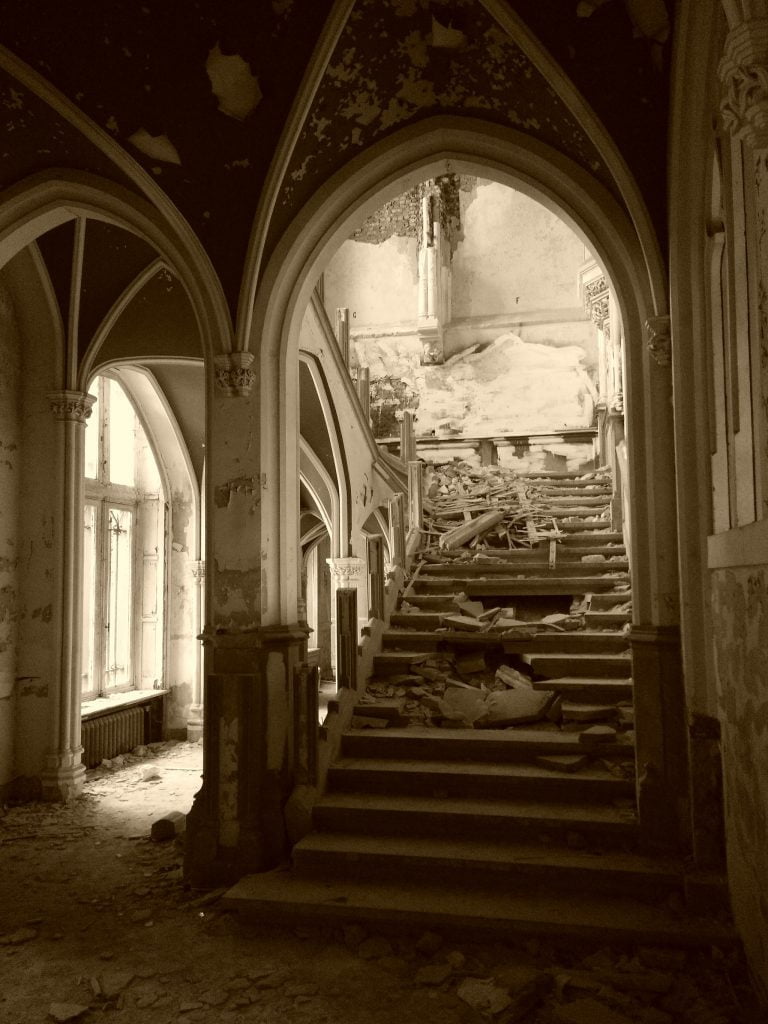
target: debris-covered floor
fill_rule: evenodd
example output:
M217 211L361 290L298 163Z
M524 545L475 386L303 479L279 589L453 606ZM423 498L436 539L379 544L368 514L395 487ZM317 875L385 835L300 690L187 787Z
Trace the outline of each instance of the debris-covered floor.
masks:
M295 929L248 925L218 908L218 894L186 891L181 880L181 841L150 842L150 823L171 809L186 810L199 781L200 746L180 744L162 747L112 768L89 772L84 797L69 806L35 804L6 808L0 822L2 877L0 941L0 1022L28 1024L50 1020L113 1021L120 1024L211 1022L338 1024L448 1024L486 1020L540 1024L679 1024L741 1024L759 1021L738 955L722 949L687 955L682 951L561 948L541 940L478 944L432 933L386 933L358 925L316 924Z

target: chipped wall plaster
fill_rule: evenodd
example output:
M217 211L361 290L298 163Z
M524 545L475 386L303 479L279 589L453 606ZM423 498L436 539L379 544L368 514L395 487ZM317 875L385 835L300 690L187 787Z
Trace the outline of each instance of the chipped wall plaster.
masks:
M21 460L19 419L20 347L11 294L0 284L0 364L3 368L0 378L0 793L14 778L14 727L16 707L16 674L19 602L19 550L18 519Z
M711 575L715 662L722 726L728 869L732 906L739 931L754 971L768 986L768 893L764 884L768 873L768 670L768 565L715 570Z
M527 132L565 153L611 188L613 183L598 153L561 100L521 50L476 0L462 0L449 4L444 0L435 0L430 10L419 1L404 7L396 0L358 0L336 46L293 154L278 203L283 211L303 205L319 184L365 147L403 125L437 113L477 116ZM456 50L431 45L432 14L446 22L449 16L461 18L468 45ZM288 219L277 214L272 234L275 238Z
M209 53L206 62L206 72L210 80L212 91L219 101L218 110L231 117L241 120L250 115L262 99L262 94L257 77L253 74L249 65L239 54L224 55L218 43Z
M60 606L62 539L60 530L63 487L63 448L59 423L53 417L46 394L60 386L57 367L56 328L38 276L26 250L7 264L0 275L13 297L17 331L16 339L20 349L19 378L20 415L19 434L20 491L25 512L19 521L19 572L14 775L34 777L43 769L45 752L51 748L52 697L59 683L61 631Z

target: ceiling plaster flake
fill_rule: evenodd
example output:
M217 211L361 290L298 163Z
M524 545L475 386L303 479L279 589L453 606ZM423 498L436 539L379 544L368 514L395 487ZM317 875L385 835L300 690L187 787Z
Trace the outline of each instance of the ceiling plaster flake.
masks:
M357 0L333 53L298 140L282 186L278 207L283 211L295 210L331 175L364 148L398 128L432 115L462 115L482 118L520 130L564 153L612 189L614 183L598 152L567 107L513 39L506 34L478 0Z

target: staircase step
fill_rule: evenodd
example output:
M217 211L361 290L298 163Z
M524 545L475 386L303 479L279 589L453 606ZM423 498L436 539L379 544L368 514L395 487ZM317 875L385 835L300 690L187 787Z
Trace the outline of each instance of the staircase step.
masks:
M632 593L630 589L613 592L594 593L591 598L590 605L590 611L608 611L620 605L631 604L632 598Z
M460 887L447 894L443 885L355 882L346 879L320 880L299 877L295 871L277 870L247 876L227 891L220 905L263 924L264 920L289 923L311 919L367 921L422 930L429 928L462 935L495 936L526 935L645 945L699 947L736 945L735 931L710 919L688 918L673 914L666 906L649 905L633 899L593 893L581 894L506 893L495 886L463 893Z
M533 689L556 692L570 700L603 703L615 703L633 700L633 685L631 679L615 678L599 678L564 676L533 681Z
M575 522L566 522L561 519L557 524L559 530L565 533L581 533L588 530L595 531L604 531L604 533L612 533L610 519L589 518L577 517Z
M525 595L579 595L614 588L617 583L628 582L628 574L616 571L615 575L606 575L533 577L494 576L483 579L473 579L437 578L416 580L404 598L412 604L411 594L456 594L463 592L472 597L490 596L501 597L511 597Z
M584 768L575 775L560 775L543 768L524 763L476 763L360 758L343 758L332 765L328 773L328 787L335 791L390 794L394 793L449 797L502 797L525 796L529 799L587 801L611 800L634 795L634 782L616 777L604 769Z
M532 641L503 637L503 651L510 653L572 653L576 654L599 653L621 653L628 649L627 638L621 633L605 633L588 631L562 632L541 630Z
M573 506L582 508L587 511L605 507L610 504L610 491L607 495L595 494L591 492L577 492L561 496L544 492L540 501L544 514L549 509L555 509L559 512L569 509Z
M602 531L594 531L584 532L572 531L566 534L558 544L569 547L569 546L588 545L586 546L614 544L624 545L624 538L622 533L606 529Z
M444 578L459 580L506 575L513 579L536 577L545 578L579 576L589 573L602 574L608 572L629 572L628 560L616 557L612 560L586 563L570 559L558 561L555 569L550 569L548 561L527 561L523 559L515 561L505 558L501 561L480 560L475 562L456 562L441 565L431 564L425 567L414 580L414 585L420 586L435 579Z
M431 630L390 630L383 634L382 643L384 654L398 650L417 652L445 650L453 646L468 647L502 647L505 651L514 653L533 652L573 652L577 653L600 652L608 653L624 651L627 647L626 637L621 633L606 633L581 631L569 633L548 631L544 626L534 639L505 638L500 632L475 633L457 630L449 630L438 632Z
M524 840L538 842L567 842L569 834L576 833L589 843L606 848L625 848L636 843L639 833L637 821L628 799L624 809L609 802L541 802L531 799L475 799L459 798L443 799L413 794L337 793L326 793L313 810L313 820L316 830L377 835L396 835L462 838L492 838L498 841Z
M590 852L517 841L505 843L488 840L398 836L372 836L341 833L312 832L293 848L293 860L298 874L304 877L323 875L351 880L382 879L441 883L452 891L502 884L505 892L538 885L548 890L587 889L591 892L613 892L658 900L682 888L682 862L669 858L653 858L630 852Z
M631 612L595 611L591 610L585 613L585 625L600 628L602 627L621 626L631 622Z
M349 731L342 735L342 752L344 756L356 759L370 758L376 760L423 761L491 763L511 764L530 761L539 755L555 756L584 753L584 746L579 743L578 734L540 731L533 729L518 728L505 730L482 729L444 730L440 729L407 727L372 731ZM602 744L599 752L601 758L629 758L633 756L633 746L627 741L619 738L617 742Z
M560 678L570 676L579 676L621 678L630 677L632 664L630 656L620 654L616 655L572 654L563 655L555 654L524 654L523 658L531 667L534 675L550 678Z

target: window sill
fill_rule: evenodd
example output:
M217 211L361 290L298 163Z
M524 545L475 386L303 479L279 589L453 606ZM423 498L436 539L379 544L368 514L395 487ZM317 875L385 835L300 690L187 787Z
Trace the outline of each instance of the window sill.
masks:
M708 569L714 569L764 564L768 564L768 518L714 535L708 537Z
M155 698L161 697L168 693L168 689L146 689L142 690L131 690L105 697L96 698L82 702L81 707L81 720L86 720L104 713L147 702Z

